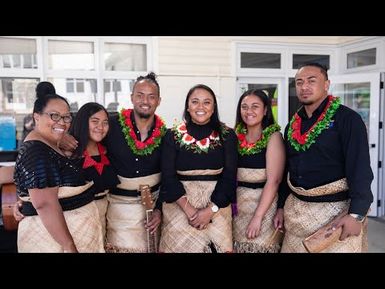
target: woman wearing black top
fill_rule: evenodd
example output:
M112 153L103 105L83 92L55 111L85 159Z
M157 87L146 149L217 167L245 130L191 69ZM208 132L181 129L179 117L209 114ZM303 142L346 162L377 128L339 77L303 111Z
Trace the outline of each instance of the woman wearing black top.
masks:
M236 122L236 132L238 139L238 160L237 215L234 219L233 226L233 232L236 252L278 252L280 248L279 240L273 237L275 231L273 220L277 206L278 189L283 173L285 162L285 150L279 125L275 123L269 98L263 91L252 89L243 93L238 102Z
M106 155L106 149L101 143L109 129L108 113L104 107L98 103L90 102L82 106L77 113L69 132L79 141L76 149L71 155L71 159L83 168L83 173L86 180L93 183L92 187L88 190L94 195L95 202L98 208L100 223L101 221L103 236L104 241L106 237L106 216L108 204L107 195L110 189L115 187L119 182L118 178ZM15 218L19 220L21 216L19 211L15 213Z
M106 197L109 190L119 184L119 180L106 155L106 149L101 143L107 134L109 129L109 125L108 114L105 108L101 105L95 102L91 102L85 104L80 108L70 129L69 133L79 141L78 145L71 158L81 158L81 162L84 174L87 181L94 181L91 190L94 195L96 204L98 208L104 239L106 235L106 217L108 202Z
M38 96L34 106L33 115L35 127L27 136L21 147L16 161L14 177L18 195L23 200L22 213L26 216L19 222L18 237L18 252L104 252L102 231L99 219L94 217L98 215L98 210L93 200L94 198L90 191L92 183L85 180L78 162L67 158L57 145L68 130L72 119L70 114L68 102L61 96L54 94Z
M217 102L214 92L207 85L200 84L190 89L186 97L184 115L184 122L177 124L166 133L162 155L162 167L163 205L163 220L160 245L160 252L229 252L233 251L232 238L232 227L231 204L235 200L237 160L236 137L234 131L219 121Z

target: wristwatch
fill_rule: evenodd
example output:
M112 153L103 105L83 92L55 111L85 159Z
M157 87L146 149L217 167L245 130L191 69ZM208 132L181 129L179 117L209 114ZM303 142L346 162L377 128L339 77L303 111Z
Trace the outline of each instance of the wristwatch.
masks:
M349 215L351 216L357 221L362 223L364 220L365 218L366 217L358 214L350 213Z
M215 213L219 211L219 207L213 203L211 207L211 211Z

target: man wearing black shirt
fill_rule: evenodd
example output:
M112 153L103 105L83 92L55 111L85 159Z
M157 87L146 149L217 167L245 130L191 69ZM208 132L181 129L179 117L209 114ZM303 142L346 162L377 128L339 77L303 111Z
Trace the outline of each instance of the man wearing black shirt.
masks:
M154 72L147 75L138 77L134 85L131 99L134 109L123 109L118 116L110 116L110 129L105 141L108 157L115 169L121 182L116 188L111 190L108 196L109 202L107 213L107 252L147 252L147 230L154 235L161 221L161 203L158 197L160 182L160 166L161 142L167 127L155 112L160 103L160 89ZM148 223L144 225L146 221L146 212L141 200L141 196L138 190L140 185L147 185L151 186L152 197L156 204ZM158 244L153 244L153 249Z
M292 118L285 130L285 139L287 154L287 183L283 182L278 201L278 210L275 221L280 227L284 224L286 231L282 252L307 252L302 241L329 222L334 222L334 230L342 228L340 242L335 242L322 252L360 252L365 251L366 230L363 230L365 217L373 200L370 186L373 179L373 174L371 170L366 127L359 114L347 107L341 104L339 98L327 94L330 84L326 68L316 63L302 65L295 77L296 92L299 100L303 105ZM342 213L342 218L335 218Z
M148 239L155 240L150 236L156 236L156 232L161 220L161 202L158 197L160 185L160 167L161 145L163 137L166 131L166 127L162 120L154 113L160 102L160 88L155 76L152 72L145 76L139 76L134 83L131 99L134 109L123 109L117 114L111 115L109 119L110 125L108 133L103 142L107 150L107 156L116 172L120 181L116 188L110 190L107 196L109 203L107 211L107 225L106 230L107 238L106 252L148 252ZM145 207L143 206L139 189L139 185L150 185L152 199L155 203L155 207L147 222ZM65 141L74 149L75 145L74 139L67 137ZM158 245L154 244L152 248Z

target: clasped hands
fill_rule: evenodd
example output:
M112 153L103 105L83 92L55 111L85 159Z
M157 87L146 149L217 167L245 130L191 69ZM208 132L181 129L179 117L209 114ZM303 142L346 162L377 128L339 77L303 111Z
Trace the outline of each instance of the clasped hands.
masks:
M188 214L188 224L199 230L201 230L206 229L209 223L210 223L214 213L212 212L210 208L204 208L196 210L194 214L190 216Z
M199 230L202 230L207 228L207 226L210 222L214 214L211 209L210 207L203 208L199 209L197 209L191 205L187 199L186 195L183 196L177 200L177 203L181 208L186 215L187 216L189 225Z

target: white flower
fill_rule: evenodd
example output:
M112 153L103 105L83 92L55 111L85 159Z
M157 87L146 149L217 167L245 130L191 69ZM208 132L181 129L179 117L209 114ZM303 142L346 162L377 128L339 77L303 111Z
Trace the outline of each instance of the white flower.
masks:
M201 150L206 151L207 151L210 145L210 140L207 136L207 138L205 138L196 142L197 145Z
M194 143L196 141L195 138L194 138L188 134L186 133L185 133L182 138L182 142L188 145Z

